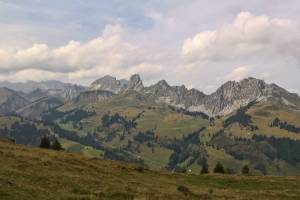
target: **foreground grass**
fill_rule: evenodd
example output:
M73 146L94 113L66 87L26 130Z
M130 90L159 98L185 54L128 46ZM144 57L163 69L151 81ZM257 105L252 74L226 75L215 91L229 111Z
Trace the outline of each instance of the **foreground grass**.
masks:
M196 199L300 199L300 177L257 177L206 175L189 175L173 174L166 172L151 171L140 166L104 160L83 157L79 155L35 148L30 148L23 146L14 144L8 141L0 139L0 199L83 199Z

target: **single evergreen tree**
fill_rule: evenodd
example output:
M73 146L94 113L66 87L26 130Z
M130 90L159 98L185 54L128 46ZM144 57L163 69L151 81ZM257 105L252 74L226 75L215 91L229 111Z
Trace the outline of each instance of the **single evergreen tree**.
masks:
M248 166L249 165L244 165L246 166L243 166L242 170L242 174L247 175L249 175L250 170Z
M41 139L40 146L41 148L45 148L49 149L51 147L50 140L48 137L49 136L43 136Z
M201 172L201 174L205 174L209 173L208 165L206 164L205 163L202 167L200 174Z
M52 145L52 149L55 150L59 151L63 150L63 149L60 143L56 137Z
M223 165L219 162L218 162L215 167L214 169L214 173L225 173L225 171Z
M216 118L212 117L210 119L210 126L215 126L215 119Z

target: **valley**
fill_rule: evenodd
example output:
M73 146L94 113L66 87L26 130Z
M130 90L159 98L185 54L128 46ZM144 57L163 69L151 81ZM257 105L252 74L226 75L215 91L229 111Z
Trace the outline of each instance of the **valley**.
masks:
M9 99L13 95L17 96L17 102L23 99L24 103L16 108L10 107L11 111L4 113L0 120L0 133L2 137L13 138L17 143L33 146L38 146L42 137L46 135L52 140L57 137L67 152L78 153L88 157L101 158L143 164L155 170L166 170L179 172L186 171L198 175L203 167L207 166L211 172L219 161L229 173L240 174L243 166L248 165L252 175L300 175L300 135L298 131L300 116L298 110L300 103L300 98L295 94L290 93L274 84L267 84L260 80L252 78L245 79L239 82L229 82L220 87L216 92L210 95L206 95L195 89L188 90L183 86L169 86L165 80L146 88L138 75L133 75L128 81L106 76L96 81L88 88L66 84L65 88L80 88L84 90L70 100L63 87L57 88L50 87L43 90L35 87L27 95L10 89L10 93L4 93ZM279 120L282 125L273 125L275 119ZM49 89L62 92L49 93ZM215 102L213 110L207 111ZM195 106L202 109L195 111ZM219 110L217 115L211 114ZM254 92L248 92L252 88ZM225 112L229 114L220 115Z

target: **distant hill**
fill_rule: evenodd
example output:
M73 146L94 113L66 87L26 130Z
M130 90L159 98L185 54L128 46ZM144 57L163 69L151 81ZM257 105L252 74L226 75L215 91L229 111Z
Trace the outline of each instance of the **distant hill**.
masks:
M31 119L41 119L41 117L43 113L59 106L63 104L63 102L58 99L53 97L46 96L36 100L17 110L16 109L16 113L24 117Z
M60 82L60 81L51 80L49 81L44 81L40 82L32 81L28 81L23 83L19 82L15 83L6 81L0 82L0 87L5 87L15 91L24 93L26 97L27 94L30 99L30 95L37 95L38 92L41 96L40 97L47 95L62 99L63 100L70 100L78 96L81 92L85 91L85 87L83 86Z
M7 88L0 88L0 114L5 115L11 114L15 112L16 110L21 108L28 104L29 102L18 93L14 91Z

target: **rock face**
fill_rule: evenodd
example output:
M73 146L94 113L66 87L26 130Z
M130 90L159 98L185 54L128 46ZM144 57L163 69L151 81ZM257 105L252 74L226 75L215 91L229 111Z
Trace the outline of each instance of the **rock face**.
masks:
M163 101L166 103L171 104L175 106L184 108L190 111L196 111L203 112L211 116L220 115L226 115L241 107L246 105L253 101L260 101L270 99L288 105L299 106L300 100L298 95L290 93L284 89L274 84L267 84L262 80L251 78L247 78L239 82L231 81L225 83L215 92L209 95L206 95L195 89L187 90L184 86L178 87L172 87L168 86L162 81L155 85L149 87L147 91L157 96L158 100ZM152 89L154 88L161 88L159 89Z
M0 88L0 114L5 115L15 113L15 111L23 107L29 103L27 100L16 92L7 88Z
M149 87L146 87L144 90L145 93L149 93L154 95L157 99L158 102L162 102L175 106L185 108L195 105L200 102L205 96L203 93L197 90L193 89L189 90L184 86L170 86L165 80L161 80L156 84Z
M128 83L128 81L124 80L118 80L114 77L107 75L97 80L92 83L89 89L92 90L100 90L114 92L112 93L117 94L119 93L123 90L124 90Z
M231 81L227 82L220 87L217 91L209 95L204 98L199 111L205 112L210 115L224 115L228 114L242 106L246 105L253 101L259 101L267 98L271 95L270 93L271 89L264 81L252 78L248 78L243 80L239 82ZM188 109L197 110L197 105Z
M233 81L229 81L224 84L215 92L209 95L207 95L195 89L187 89L184 85L180 86L170 86L164 79L155 84L148 87L144 87L139 75L136 74L131 77L129 81L126 81L122 84L120 80L118 80L114 77L106 76L94 82L89 89L94 90L103 90L112 92L115 94L123 93L132 90L145 94L152 94L155 98L157 102L164 103L191 111L203 112L211 116L222 115L226 115L241 107L246 105L253 101L259 101L271 99L290 106L300 106L300 99L298 95L290 93L284 89L274 84L268 84L261 80L253 78L247 78L237 82Z
M108 75L101 78L93 82L89 88L92 91L97 91L95 90L103 91L107 91L111 92L115 94L123 93L123 92L131 90L138 91L142 91L144 87L141 79L139 75L136 74L132 76L131 77L129 81L127 80L121 79L123 80L118 80L114 77Z
M18 89L24 89L25 92L16 92L7 88L0 88L0 114L9 114L17 111L24 116L34 117L41 113L61 104L66 101L85 102L87 103L100 101L108 99L120 94L126 93L130 91L134 91L142 94L151 95L157 102L164 103L191 111L203 112L211 116L222 115L227 115L240 107L248 104L253 101L272 100L299 109L300 105L300 97L296 94L290 93L284 89L274 84L268 84L261 80L253 78L247 78L237 82L233 81L229 81L224 84L212 94L207 95L195 89L187 89L184 85L180 86L170 86L164 79L155 84L145 88L139 75L135 74L128 80L118 80L114 77L110 76L105 76L93 82L89 88L81 86L55 81L35 82L31 81L23 84L19 83L0 82L0 84L8 85L13 88ZM30 90L31 92L24 93Z
M127 85L126 86L125 91L128 90L132 90L136 91L141 92L144 88L142 81L139 75L136 74L132 76L131 77Z
M114 93L109 91L96 90L94 91L87 91L80 94L80 95L73 101L77 103L80 102L86 102L91 103L105 100L110 98L116 95Z
M80 94L85 91L86 91L86 88L82 86L75 85L69 84L70 85L66 85L64 88L60 89L50 89L46 91L46 93L49 97L50 96L57 98L62 101L69 101L74 99Z

